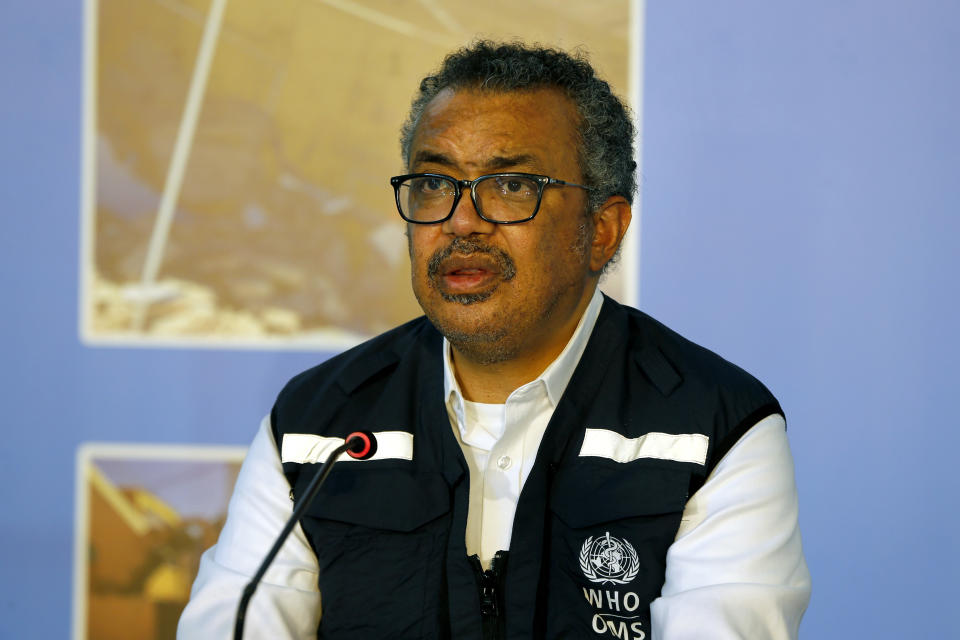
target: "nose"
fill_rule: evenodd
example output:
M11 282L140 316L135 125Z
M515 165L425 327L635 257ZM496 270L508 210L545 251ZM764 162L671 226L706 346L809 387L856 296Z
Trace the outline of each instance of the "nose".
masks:
M468 236L474 234L491 234L497 225L480 217L475 208L472 197L472 192L470 188L464 188L461 198L451 216L442 223L441 230L446 234L457 236Z

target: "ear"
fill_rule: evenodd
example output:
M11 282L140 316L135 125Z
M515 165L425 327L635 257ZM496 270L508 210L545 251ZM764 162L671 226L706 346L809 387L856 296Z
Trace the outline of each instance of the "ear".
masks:
M590 269L598 274L617 251L630 223L632 216L631 205L623 196L612 196L593 214L594 224L594 233L591 246L590 263Z

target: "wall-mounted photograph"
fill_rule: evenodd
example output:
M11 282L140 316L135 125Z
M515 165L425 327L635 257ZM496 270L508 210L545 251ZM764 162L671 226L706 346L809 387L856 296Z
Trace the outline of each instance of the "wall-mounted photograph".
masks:
M222 447L102 444L83 444L77 455L77 506L75 536L74 640L174 640L177 622L189 596L201 554L215 543L226 516L227 507L246 447Z
M288 347L337 351L421 314L410 290L405 227L394 206L389 177L404 172L399 153L399 130L422 72L437 66L445 53L479 38L516 39L584 50L596 68L629 103L639 103L639 44L630 27L636 8L630 0L573 3L446 0L279 0L267 3L250 0L89 0L86 61L80 335L87 344ZM637 298L636 238L628 235L620 265L601 285L614 298L633 305Z

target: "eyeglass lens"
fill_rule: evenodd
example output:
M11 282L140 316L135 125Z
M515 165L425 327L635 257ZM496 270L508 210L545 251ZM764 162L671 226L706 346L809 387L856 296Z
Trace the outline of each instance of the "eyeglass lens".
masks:
M486 218L493 221L508 222L529 218L536 210L540 186L536 180L520 176L493 176L486 176L474 183L473 187L480 212ZM434 176L423 176L406 179L400 186L400 202L404 216L418 222L433 222L445 219L451 213L456 195L456 185L452 180ZM463 198L471 196L465 192Z

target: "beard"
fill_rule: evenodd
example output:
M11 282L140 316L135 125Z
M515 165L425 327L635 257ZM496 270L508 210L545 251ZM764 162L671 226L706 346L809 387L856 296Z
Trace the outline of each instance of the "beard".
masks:
M529 310L497 305L481 312L468 311L467 307L488 300L499 288L499 284L513 280L517 274L516 262L503 250L470 237L455 237L447 246L434 252L425 263L425 277L421 282L443 301L456 305L455 309L441 309L426 291L418 290L414 273L414 292L428 319L456 350L478 364L490 365L512 360L527 347L528 332L523 328L529 318L522 316ZM495 263L500 282L490 288L477 293L457 294L446 291L442 285L445 265L454 254L461 256L482 254ZM578 226L577 233L567 246L571 257L586 262L594 227L585 218ZM539 308L532 311L538 323L548 321L564 293L563 289L557 289L540 301ZM415 260L411 238L408 233L408 244L411 260Z
M508 323L498 316L489 322L467 328L452 320L432 311L429 304L422 300L415 287L415 293L427 317L438 331L458 350L477 362L485 364L493 364L509 360L515 353L516 349L506 345L509 341ZM514 260L503 250L470 238L456 237L447 246L435 252L427 262L426 274L429 285L444 301L464 306L472 305L489 299L500 286L495 286L485 291L474 293L456 294L445 291L441 284L444 264L453 254L466 255L484 254L494 260L501 282L511 281L516 276L517 270ZM413 255L411 244L411 260Z

